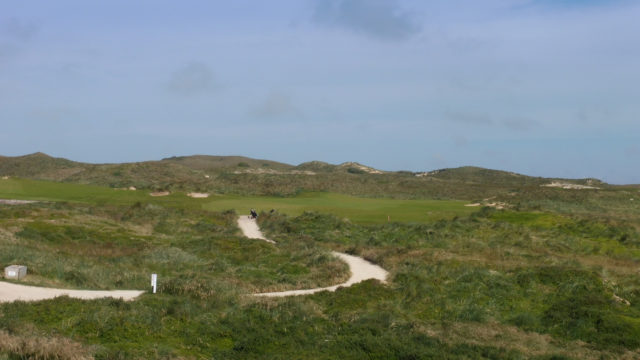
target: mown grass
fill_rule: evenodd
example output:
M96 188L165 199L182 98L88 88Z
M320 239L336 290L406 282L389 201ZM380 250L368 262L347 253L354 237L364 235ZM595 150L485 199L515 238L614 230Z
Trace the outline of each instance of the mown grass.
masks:
M467 202L463 201L429 200L409 200L364 198L332 193L306 193L293 197L234 197L228 196L216 198L204 205L205 209L217 211L232 208L241 214L251 208L261 209L266 212L272 209L291 216L297 216L307 211L331 214L359 223L382 223L391 221L406 222L422 222L468 215L475 210L464 206Z
M132 205L138 202L142 202L188 209L197 209L201 207L201 203L183 194L173 194L163 197L151 197L148 191L132 191L92 185L86 185L35 180L11 178L12 179L0 180L0 198L9 199L15 199L49 201L63 201L99 205L107 204L116 205Z
M341 216L360 223L380 223L389 221L416 222L467 215L473 212L473 208L465 207L466 201L440 200L407 200L362 198L332 193L305 193L290 197L215 195L206 199L193 199L182 193L176 193L163 197L151 197L147 191L134 191L120 190L97 186L19 179L0 180L0 198L34 200L80 202L90 204L132 205L138 202L188 209L204 209L214 211L222 211L233 209L240 214L245 214L252 208L265 211L275 209L282 213L294 216L299 215L306 211L314 211Z

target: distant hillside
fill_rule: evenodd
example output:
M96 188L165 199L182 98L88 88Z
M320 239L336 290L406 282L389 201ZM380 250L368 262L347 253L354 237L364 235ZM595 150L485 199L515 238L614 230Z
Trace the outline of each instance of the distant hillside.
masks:
M450 199L479 199L497 196L506 196L515 192L541 192L556 196L566 196L557 189L581 185L585 188L602 188L608 185L593 179L574 180L533 177L509 172L473 167L464 167L417 173L405 171L387 172L353 162L336 165L318 161L307 162L296 166L278 162L237 156L216 156L198 155L166 158L159 161L115 164L87 164L49 156L41 153L15 157L0 157L0 176L11 176L36 179L101 185L117 188L134 187L138 189L177 191L189 191L287 196L307 191L325 191L364 196L379 197ZM555 184L555 188L546 188L541 185Z
M442 169L417 174L417 176L429 178L467 183L482 184L490 183L508 185L529 185L542 184L549 181L547 179L536 177L532 177L511 172L501 171L469 166L465 167Z
M61 180L67 178L75 173L84 171L87 165L61 158L55 158L40 152L31 154L15 157L0 157L0 174L29 178L34 178L50 180Z
M257 159L239 156L221 156L199 155L194 155L192 156L185 156L166 158L161 160L162 162L179 164L194 170L207 171L214 171L227 168L243 167L248 168L269 168L277 170L291 170L294 166L273 161Z
M354 174L381 174L386 172L364 165L360 164L356 162L347 162L337 165L333 165L325 162L317 161L312 161L303 163L297 166L296 169L317 172L327 173L346 172Z
M301 170L307 170L317 172L330 172L335 170L336 166L325 162L319 161L311 161L309 162L305 162L298 165L297 168Z

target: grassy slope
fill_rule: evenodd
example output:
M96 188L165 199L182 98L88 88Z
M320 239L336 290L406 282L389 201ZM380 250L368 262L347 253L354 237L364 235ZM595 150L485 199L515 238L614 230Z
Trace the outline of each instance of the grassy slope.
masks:
M68 299L0 305L0 328L11 336L56 335L51 341L69 341L98 347L77 350L93 352L98 358L336 358L483 358L502 359L525 358L638 358L640 343L640 282L634 272L640 259L640 238L633 228L550 213L482 210L466 218L409 224L358 225L333 216L309 213L296 217L268 213L261 217L261 227L281 244L275 249L267 244L235 238L230 215L180 209L165 209L150 205L129 207L34 204L1 208L1 228L8 231L0 235L3 261L22 254L40 280L68 284L93 284L103 280L110 286L147 285L146 272L159 271L162 279L160 295L146 295L131 304L113 300L81 301ZM327 248L359 254L391 270L389 286L370 281L341 291L287 299L255 299L241 295L252 289L308 282L314 273L329 281L322 269L329 264L312 254ZM629 301L630 305L614 300L614 295Z
M294 168L292 165L290 165L273 161L260 159L255 159L239 156L219 156L196 155L192 156L186 156L166 158L162 160L162 162L171 163L176 163L187 167L194 170L209 171L214 171L219 169L238 168L268 168L276 170L290 170Z
M11 176L107 186L115 188L134 186L141 189L165 189L177 191L196 191L242 195L291 196L304 192L331 192L357 196L402 198L407 199L481 199L496 196L501 196L526 189L535 191L540 185L554 180L526 176L500 171L470 167L434 171L427 176L417 176L411 172L387 172L383 174L370 174L354 163L335 165L318 162L303 163L296 167L271 161L229 156L198 156L176 157L155 161L119 164L87 164L51 157L40 153L25 156L0 158L0 176ZM302 170L311 171L316 175L300 174ZM570 180L575 183L585 183L586 180ZM598 183L602 188L609 186Z
M180 209L168 209L150 204L137 204L126 207L74 205L70 204L38 204L19 206L0 207L0 224L4 230L0 235L0 264L19 263L28 264L30 275L26 281L30 283L73 288L111 289L115 288L134 289L147 289L149 273L158 272L166 285L184 278L187 284L196 277L207 288L221 286L245 293L327 285L347 277L346 268L340 262L331 260L321 249L309 249L304 244L283 242L276 247L238 236L233 212L217 213Z
M517 186L476 184L474 179L420 180L453 187L465 184L466 190L450 190L479 200L491 185L500 190L494 201L508 202L514 210L495 211L488 208L464 208L460 203L357 198L329 193L301 194L292 198L224 195L209 199L192 199L180 194L153 199L144 192L16 179L0 180L0 198L42 199L73 202L0 207L0 262L25 262L33 269L31 281L69 286L146 287L148 272L159 271L164 279L159 296L145 295L133 304L113 300L81 301L62 298L49 301L0 305L0 338L45 336L52 344L85 344L78 352L93 352L97 358L367 358L521 358L632 359L640 357L640 281L636 273L640 257L640 209L635 186L588 191L544 188L535 183ZM285 299L255 299L241 295L249 291L328 283L340 276L340 268L322 256L329 249L355 253L382 265L392 273L388 287L371 281L335 293ZM277 248L237 237L231 213L214 213L209 210L252 207L281 210L260 218L262 228L280 243ZM415 216L416 223L386 223L386 215L394 209L405 218ZM25 350L12 350L2 343L0 353L28 355ZM346 173L355 183L373 178ZM305 212L306 208L339 215Z

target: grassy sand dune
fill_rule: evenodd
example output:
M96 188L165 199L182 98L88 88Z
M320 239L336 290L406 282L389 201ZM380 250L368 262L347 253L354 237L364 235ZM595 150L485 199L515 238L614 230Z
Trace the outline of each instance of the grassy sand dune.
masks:
M156 199L144 191L128 191L88 185L65 184L11 178L0 181L0 198L34 200L38 203L0 204L0 264L21 263L30 267L25 283L51 287L109 289L145 289L151 272L159 274L159 294L143 294L135 303L114 299L84 301L63 297L45 301L0 303L0 337L9 341L0 345L0 358L29 358L37 354L100 358L212 358L389 359L432 358L465 359L640 359L640 211L636 187L579 191L535 186L506 192L489 201L510 203L509 209L463 206L468 203L485 201L479 192L462 201L377 199L326 193L303 193L290 197L212 195L205 199L194 199L179 191ZM367 280L332 293L322 292L302 297L278 298L253 297L246 294L331 286L349 280L347 265L329 255L332 250L358 256L389 271L388 284ZM243 237L236 224L237 216L251 208L265 210L257 220L266 238L277 239L277 246Z

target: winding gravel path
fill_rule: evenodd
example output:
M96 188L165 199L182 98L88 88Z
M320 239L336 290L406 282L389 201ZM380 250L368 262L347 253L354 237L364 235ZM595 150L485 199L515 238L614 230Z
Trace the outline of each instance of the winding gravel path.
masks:
M354 284L370 279L375 279L385 283L388 273L386 270L359 257L337 252L332 252L333 255L346 262L350 268L351 276L347 282L328 287L278 292L262 293L254 294L254 296L275 297L280 297L311 294L322 291L334 291L341 287L348 287ZM238 220L238 225L245 236L249 238L260 239L275 244L275 242L264 237L259 228L255 220L245 216L241 216Z
M137 290L117 290L109 291L79 290L48 288L16 284L0 281L0 302L27 301L37 301L51 299L61 296L67 296L87 300L109 297L123 299L127 301L133 300L145 292ZM347 263L351 272L351 276L348 281L337 285L321 288L254 294L255 296L274 297L280 297L311 294L322 291L334 291L341 287L347 287L368 279L377 279L385 284L388 274L386 270L359 257L337 252L331 253ZM238 225L245 236L254 239L259 239L274 244L273 240L265 238L254 219L243 216L238 219Z
M129 301L134 299L141 295L145 291L131 290L97 291L93 290L78 290L38 287L11 283L0 281L0 303L6 302L23 301L37 301L51 299L61 296L67 296L80 299L88 300L108 297L119 298ZM35 201L6 199L0 199L0 204L17 205L37 202Z
M65 295L74 298L88 300L108 297L117 298L121 298L127 301L132 300L141 295L145 291L129 290L99 291L87 290L76 290L49 288L30 286L4 282L0 282L0 302L27 301L36 301L50 299Z

